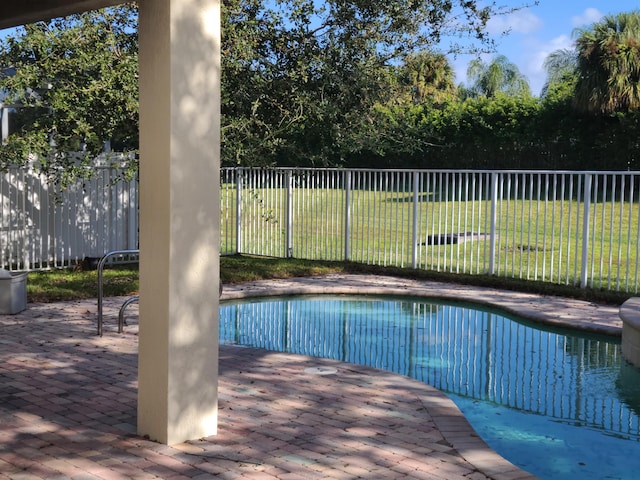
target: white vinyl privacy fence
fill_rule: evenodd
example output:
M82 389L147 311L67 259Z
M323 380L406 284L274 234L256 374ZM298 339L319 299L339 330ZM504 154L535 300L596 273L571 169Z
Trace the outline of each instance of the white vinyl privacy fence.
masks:
M137 181L121 181L116 170L109 167L95 167L95 174L93 178L74 184L63 190L54 187L48 183L46 177L26 168L15 167L0 176L0 267L13 270L27 270L67 266L78 262L87 257L99 257L114 249L138 249L138 208Z
M223 169L221 181L222 252L311 259L346 260L370 264L408 267L455 273L487 274L624 291L637 292L639 280L639 172L507 171L285 169L239 169Z

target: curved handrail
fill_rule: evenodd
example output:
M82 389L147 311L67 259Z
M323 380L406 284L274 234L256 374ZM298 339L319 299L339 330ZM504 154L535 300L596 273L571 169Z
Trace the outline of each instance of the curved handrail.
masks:
M125 322L124 317L124 313L128 305L132 303L137 303L139 300L139 296L133 296L135 297L131 297L124 302L119 311L118 326L118 333L123 333L124 329Z
M139 248L135 250L117 250L109 252L102 257L99 262L97 267L98 273L98 308L97 331L98 336L102 336L103 332L103 287L104 283L103 274L103 270L108 258L117 255L138 254L140 253Z

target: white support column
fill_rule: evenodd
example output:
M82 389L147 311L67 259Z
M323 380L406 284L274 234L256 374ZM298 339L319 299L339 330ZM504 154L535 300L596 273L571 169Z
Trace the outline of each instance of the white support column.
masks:
M219 237L220 221L219 197L220 89L220 0L146 0L140 3L139 41L140 49L140 314L138 418L138 432L162 443L171 444L215 434L217 427Z

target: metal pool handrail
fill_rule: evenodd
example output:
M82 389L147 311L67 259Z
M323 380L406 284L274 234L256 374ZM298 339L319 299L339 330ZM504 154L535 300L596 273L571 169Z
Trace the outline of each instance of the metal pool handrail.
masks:
M139 296L135 296L126 300L122 305L119 311L118 324L118 333L123 333L125 323L124 316L125 311L128 305L139 302Z
M103 332L103 284L104 286L103 271L104 267L108 259L113 256L120 255L131 255L140 253L139 249L134 250L118 250L109 252L102 257L99 262L97 267L98 273L98 308L97 331L98 336L102 336Z

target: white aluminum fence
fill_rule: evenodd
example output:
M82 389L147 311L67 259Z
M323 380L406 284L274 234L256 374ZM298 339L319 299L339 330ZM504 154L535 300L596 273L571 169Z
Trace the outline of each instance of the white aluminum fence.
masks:
M30 270L65 266L76 263L87 257L99 257L112 250L138 249L138 182L118 180L117 170L107 167L95 167L95 176L61 190L49 185L45 177L27 168L15 167L0 176L0 268L14 270Z
M349 260L370 264L409 267L456 273L486 274L633 292L638 292L640 216L638 205L640 172L506 171L286 169L239 169L223 169L221 178L222 236L221 252L310 259Z

